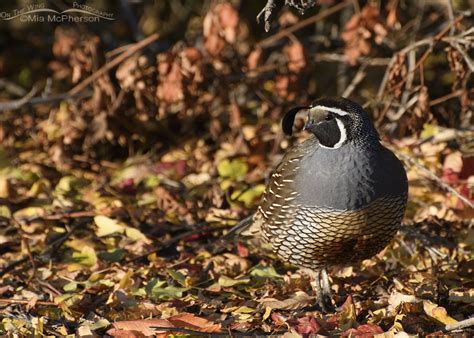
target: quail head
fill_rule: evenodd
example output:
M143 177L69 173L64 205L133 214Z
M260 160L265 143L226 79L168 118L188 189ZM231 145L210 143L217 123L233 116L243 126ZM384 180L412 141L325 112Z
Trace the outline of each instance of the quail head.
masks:
M273 172L256 213L243 223L251 223L252 233L258 231L280 259L311 272L316 293L321 307L326 311L328 302L332 308L330 288L326 268L335 265L347 265L373 256L383 249L393 238L402 220L406 205L408 187L406 174L402 164L394 154L380 143L379 136L368 115L361 106L345 98L325 98L314 101L310 106L299 106L287 112L282 121L283 132L291 136L295 115L304 109L309 113L304 129L313 136L290 149Z

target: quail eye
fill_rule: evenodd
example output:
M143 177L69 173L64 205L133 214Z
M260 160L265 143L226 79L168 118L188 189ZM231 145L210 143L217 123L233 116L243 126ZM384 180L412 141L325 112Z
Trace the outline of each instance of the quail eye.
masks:
M334 119L334 116L331 114L327 114L329 115L326 115L325 119L326 121L330 121Z

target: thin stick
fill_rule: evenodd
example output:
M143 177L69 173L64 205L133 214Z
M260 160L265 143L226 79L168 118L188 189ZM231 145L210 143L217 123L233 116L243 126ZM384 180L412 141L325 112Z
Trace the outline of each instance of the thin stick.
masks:
M45 220L59 220L67 218L84 218L93 217L97 215L97 213L92 211L79 211L77 212L65 213L55 214L44 216L38 218Z
M177 327L167 327L155 326L151 326L149 327L155 330L156 330L155 334L160 333L160 331L173 332L180 332L198 336L219 337L253 337L254 335L249 335L249 333L233 332L229 331L224 333L216 332L211 333L194 330L185 328Z
M34 105L51 103L59 101L63 101L78 98L86 98L92 96L92 91L85 91L75 94L70 94L66 93L44 97L31 97L30 93L31 94L36 94L31 91L26 96L21 99L13 101L9 101L0 103L0 111L15 110L20 108L26 105L32 106Z
M386 69L385 73L378 90L377 96L377 100L381 101L387 84L389 75L391 70L397 59L397 56L401 54L405 54L412 50L420 47L426 45L430 46L414 67L413 71L415 71L422 63L428 55L433 45L437 42L441 40L447 41L454 37L450 37L444 40L443 37L449 30L452 27L463 19L465 16L461 15L444 27L435 37L423 39L416 42L405 47L398 52L395 53ZM407 78L405 77L398 85L402 85L406 82Z
M458 322L454 324L450 324L446 325L445 329L446 331L450 331L462 329L472 326L474 326L474 317L472 317Z
M464 92L465 91L461 89L443 96L432 100L430 102L430 107L433 106L434 106L446 101L459 96L463 94Z
M448 14L448 17L451 23L454 19L454 13L452 5L451 0L445 0ZM451 27L449 31L449 34L452 35L454 34L455 28L456 27L452 26Z
M313 61L320 62L347 62L347 56L342 54L330 53L316 53ZM358 57L357 62L366 64L368 66L386 66L390 64L391 58L376 58L362 57Z
M0 303L13 304L27 305L31 302L28 300L9 299L0 298ZM36 305L51 306L57 306L55 307L59 306L53 302L45 301L36 301L35 304Z
M184 238L194 235L213 231L222 230L228 228L226 225L222 227L218 227L210 228L207 227L193 230L182 233L173 237L168 240L163 242L159 247L139 256L129 259L124 264L128 264L147 257L147 256L156 252L167 248L177 243Z
M155 33L131 46L126 51L119 55L82 81L68 92L70 94L76 94L80 92L87 87L87 86L113 68L118 65L126 59L145 47L157 40L159 38L159 34Z
M434 181L442 188L452 193L468 206L471 208L474 208L474 203L461 194L455 189L446 183L441 180L437 175L424 166L413 159L401 153L397 153L397 155L407 162L415 166L424 173L430 178Z
M30 102L32 98L37 94L38 89L36 86L32 86L34 87L23 97L21 99L0 103L0 111L15 110L23 106L29 102Z
M339 11L352 4L352 0L349 0L338 4L314 16L299 22L294 25L282 30L275 34L259 42L256 47L259 48L264 48L272 44L280 39L285 37L302 28L306 26L317 22Z
M365 63L361 65L356 74L349 85L347 87L342 94L342 97L349 97L356 88L361 81L365 78L367 74L365 70L369 64Z
M55 251L57 251L79 226L80 225L76 225L67 233L52 243L40 253L36 255L32 253L33 257L36 257L41 256L49 253ZM0 277L4 276L7 273L14 269L18 266L28 261L29 256L27 255L19 259L10 263L0 271Z

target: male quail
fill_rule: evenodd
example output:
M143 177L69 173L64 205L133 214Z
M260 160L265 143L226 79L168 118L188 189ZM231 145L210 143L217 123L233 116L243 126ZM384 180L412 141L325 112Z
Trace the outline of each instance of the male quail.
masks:
M239 224L237 229L251 224L252 233L260 232L280 259L311 272L319 303L325 312L327 303L332 301L326 268L335 265L353 263L371 257L383 249L394 236L401 222L407 202L408 187L406 173L402 164L394 154L379 142L379 136L368 115L358 104L343 98L324 98L315 101L309 106L300 106L292 109L285 114L282 123L283 131L291 136L295 115L302 110L308 110L308 120L303 128L315 136L290 149L273 172L257 212Z

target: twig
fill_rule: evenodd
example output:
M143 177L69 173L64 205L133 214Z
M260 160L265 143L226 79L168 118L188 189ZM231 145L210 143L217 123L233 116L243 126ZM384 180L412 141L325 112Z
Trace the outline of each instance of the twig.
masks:
M296 8L301 14L304 14L304 11L316 5L316 0L296 0L298 1L292 0L267 0L267 2L263 9L261 10L257 16L257 23L260 23L262 17L263 17L265 26L265 31L268 32L270 28L270 20L272 16L277 14L285 4L286 5Z
M446 4L447 11L448 13L448 17L451 23L454 19L454 13L451 0L445 0ZM453 26L451 26L449 32L450 35L453 35L455 30L455 27Z
M393 121L398 121L402 116L405 112L418 102L419 96L419 94L415 94L409 101L402 105L400 105L399 110L394 114L390 116L390 120Z
M449 324L445 326L445 330L448 331L450 331L462 329L472 326L474 326L474 317L472 317L458 322L454 324Z
M79 212L63 213L55 214L39 217L40 219L47 220L59 220L67 218L89 218L93 217L97 215L97 213L92 211L77 211Z
M33 258L39 257L58 250L63 244L72 234L80 225L75 225L71 230L61 237L52 243L40 253L36 255L33 252ZM28 261L29 256L26 255L21 258L9 264L4 268L0 272L0 277L4 276L7 273L14 269L18 266Z
M27 256L29 260L33 270L32 274L29 278L26 284L28 284L31 279L36 275L36 264L30 248L28 240L24 237L24 232L20 223L13 217L12 216L11 220L16 226L20 235L21 241L25 248L27 252Z
M450 192L460 199L464 203L470 208L474 208L474 203L461 194L455 189L446 183L441 180L437 175L424 166L413 159L401 153L397 153L398 156L402 158L406 162L412 164L434 181L442 188Z
M366 74L365 70L369 64L365 63L361 65L356 74L349 85L347 87L342 94L342 97L349 97L355 89L360 82L364 79L367 73Z
M164 242L158 247L146 253L136 257L130 259L125 262L125 264L128 264L147 257L147 256L156 252L167 248L177 243L184 238L194 235L218 230L227 229L227 225L222 227L218 227L210 228L206 227L185 232L175 236Z
M430 107L433 106L437 105L450 99L460 96L464 93L464 90L462 89L456 91L443 96L432 100L430 102Z
M36 94L38 90L37 86L33 86L33 87L23 98L16 100L4 102L0 103L0 111L14 110L19 108L23 106L32 100L32 99Z
M27 94L26 90L22 87L13 82L12 82L5 78L0 78L0 88L5 90L7 92L18 97L21 97Z
M28 300L9 299L0 298L0 303L12 304L16 304L27 305L31 302ZM59 306L53 302L45 301L36 301L35 304L36 305L51 306L57 306L55 307Z
M314 59L317 62L347 62L347 56L342 54L330 53L316 53ZM391 58L384 58L380 57L380 58L359 57L355 60L361 64L365 64L368 66L386 66L390 64Z
M474 72L474 63L471 59L467 52L462 48L460 44L455 41L451 41L453 42L450 42L451 46L457 50L463 57L465 61L471 72Z
M171 327L153 326L149 327L157 331L156 334L160 331L172 332L177 331L175 332L180 332L188 334L195 336L221 337L262 337L262 335L237 332L233 332L229 331L224 333L217 332L209 333L190 329L178 327Z
M56 95L52 95L47 97L36 97L31 99L27 104L29 105L33 105L51 103L59 101L64 101L72 99L83 98L87 98L92 96L92 91L83 91L75 94L65 93L64 93Z
M124 52L116 57L114 59L107 63L95 72L71 89L68 93L71 94L76 94L80 92L84 89L91 83L103 75L111 69L118 65L126 59L137 52L155 41L159 38L159 34L155 33L144 39L138 42L129 48Z
M420 59L415 66L413 70L414 72L419 67L428 55L431 49L436 42L441 41L445 41L447 42L454 37L443 39L443 37L449 30L453 26L462 20L465 16L461 15L444 27L436 36L420 40L405 47L398 52L395 53L386 69L385 73L378 90L377 96L377 100L381 102L387 84L389 75L391 70L397 59L397 56L401 54L405 54L414 49L416 49L422 46L429 45L428 49ZM407 78L406 77L397 85L402 85L406 82Z
M17 102L25 99L26 97L16 101L11 101L0 103L0 111L13 110L18 109L25 105L33 106L34 105L50 103L78 98L87 98L92 96L92 91L84 91L76 94L62 93L64 94L53 95L45 97L33 97L28 100L19 106L15 106Z
M256 48L264 48L269 46L280 39L285 37L306 26L317 22L335 13L352 4L352 1L348 0L340 3L323 11L314 16L299 22L294 25L282 30L275 34L261 41L257 44Z
M270 20L271 16L280 10L283 6L282 2L276 3L275 0L268 0L266 4L256 17L257 23L261 23L260 22L263 16L264 26L264 28L267 33L270 29Z
M169 332L179 332L187 334L191 334L194 336L210 336L210 334L208 333L203 332L184 328L178 327L169 327L155 326L151 326L149 327L155 330L156 330L155 335L157 333L161 333L162 331ZM215 335L219 336L222 334L216 333L211 334L214 336Z

